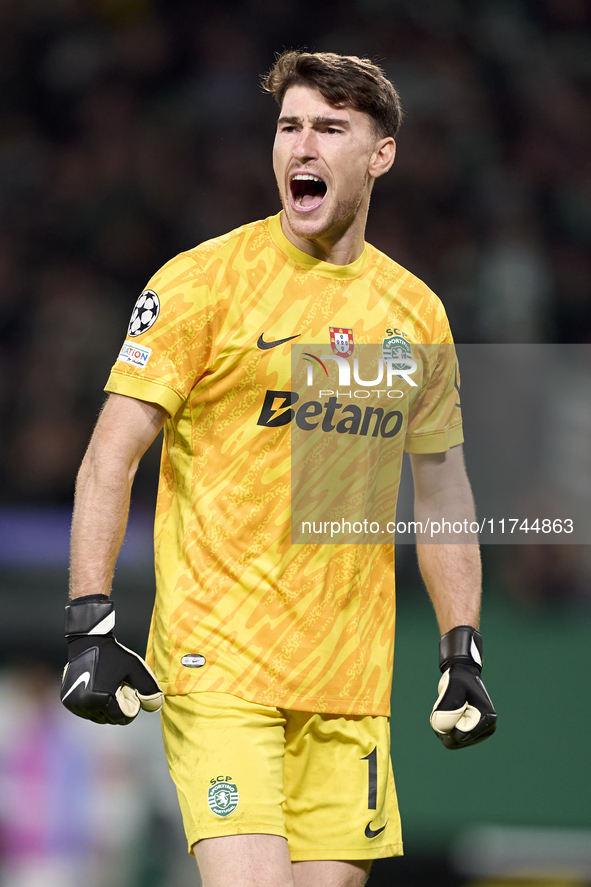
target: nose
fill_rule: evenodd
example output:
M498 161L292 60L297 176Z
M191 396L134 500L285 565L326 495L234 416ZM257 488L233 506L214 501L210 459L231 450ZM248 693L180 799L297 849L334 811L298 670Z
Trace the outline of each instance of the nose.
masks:
M300 132L293 148L293 154L295 158L302 162L315 159L318 155L318 150L317 135L313 129L309 128L303 128Z

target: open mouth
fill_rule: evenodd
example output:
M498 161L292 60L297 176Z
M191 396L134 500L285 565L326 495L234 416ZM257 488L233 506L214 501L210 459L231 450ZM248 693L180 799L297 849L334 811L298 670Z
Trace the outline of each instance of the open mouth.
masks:
M294 207L301 211L311 211L319 207L327 193L327 187L324 181L315 175L299 173L293 176L290 181L290 186Z

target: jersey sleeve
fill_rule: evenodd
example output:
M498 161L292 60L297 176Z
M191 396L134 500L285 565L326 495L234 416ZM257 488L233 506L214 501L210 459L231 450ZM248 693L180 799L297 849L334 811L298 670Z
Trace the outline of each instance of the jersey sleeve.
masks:
M455 348L452 342L448 341L441 344L423 346L423 379L421 391L413 406L409 419L404 450L410 453L422 454L443 452L463 442L463 435L460 399L460 381L458 364Z
M133 310L126 338L105 387L105 391L129 396L161 405L171 416L176 413L209 366L213 337L212 326L214 314L207 279L198 261L191 255L184 253L171 260L154 275L138 299Z

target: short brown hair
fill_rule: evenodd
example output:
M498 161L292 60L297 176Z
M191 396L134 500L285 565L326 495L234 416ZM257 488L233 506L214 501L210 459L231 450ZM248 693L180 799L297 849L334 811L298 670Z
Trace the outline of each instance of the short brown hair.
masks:
M281 108L286 91L293 85L304 85L317 89L328 103L334 107L347 107L367 113L374 121L379 137L396 136L402 120L402 110L398 93L381 68L369 59L326 52L313 53L299 50L287 50L278 56L273 67L261 80L263 89L272 94Z

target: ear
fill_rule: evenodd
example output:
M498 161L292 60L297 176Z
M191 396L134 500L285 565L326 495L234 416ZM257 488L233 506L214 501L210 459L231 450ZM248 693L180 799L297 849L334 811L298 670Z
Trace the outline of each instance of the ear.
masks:
M369 176L375 179L386 173L390 168L394 161L396 150L396 143L392 137L386 137L379 140L376 144L369 161L368 168Z

